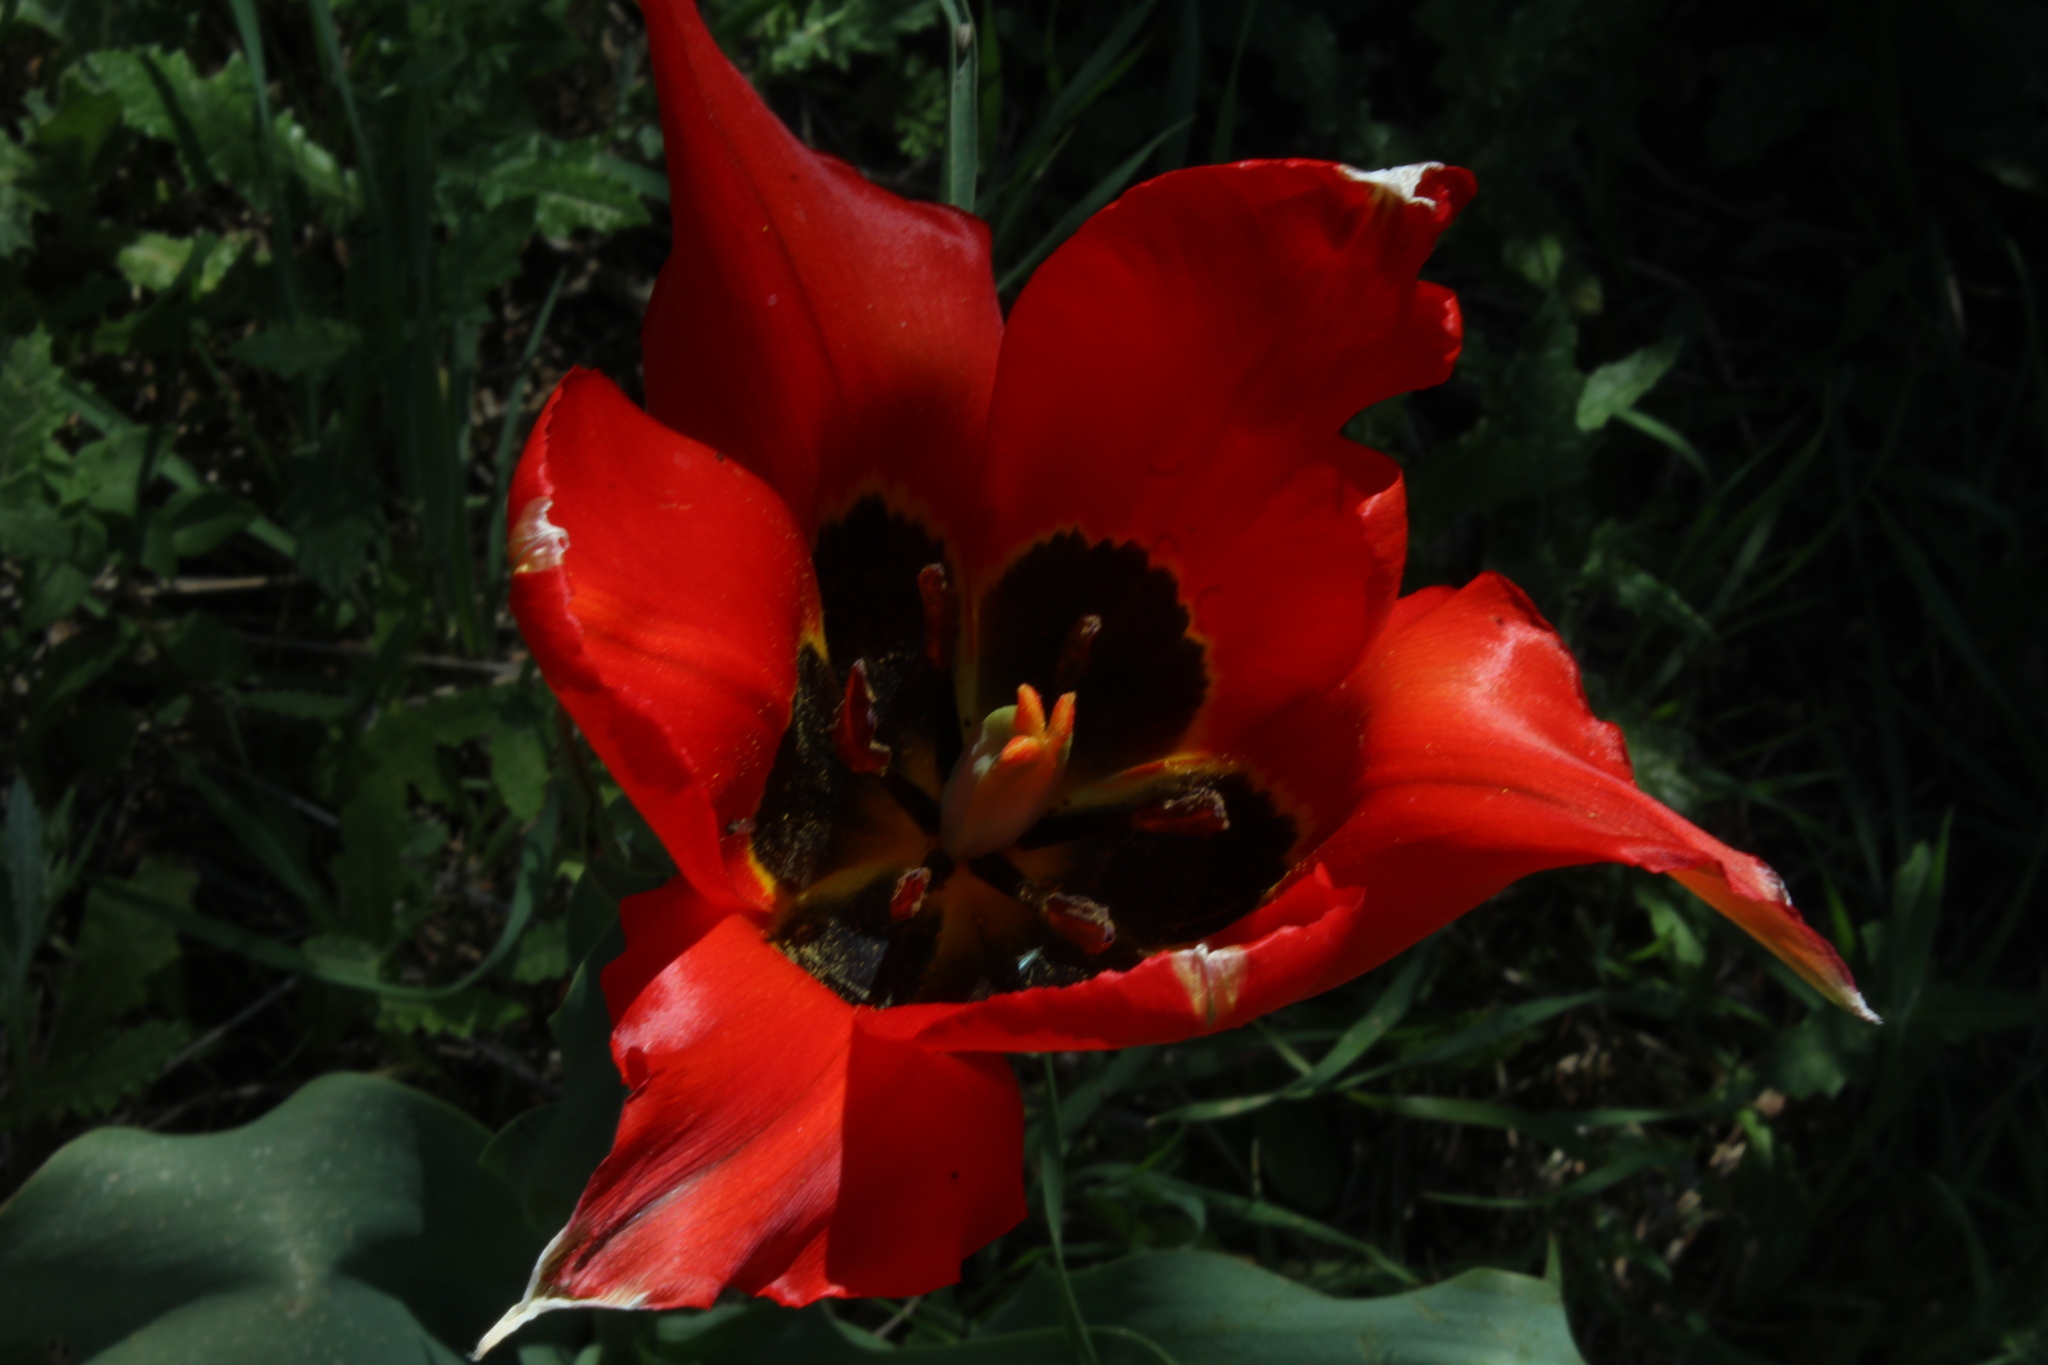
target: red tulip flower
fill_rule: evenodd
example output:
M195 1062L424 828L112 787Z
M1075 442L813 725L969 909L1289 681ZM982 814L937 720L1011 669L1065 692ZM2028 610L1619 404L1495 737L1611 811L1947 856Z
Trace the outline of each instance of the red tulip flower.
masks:
M1365 406L1447 377L1461 342L1456 300L1416 271L1473 189L1468 172L1435 165L1372 173L1307 160L1201 167L1143 183L1079 229L1001 315L984 224L958 210L902 200L794 140L718 50L688 0L645 6L673 191L674 247L644 324L647 414L590 372L565 378L535 428L511 491L513 608L547 681L676 861L678 878L622 907L627 949L602 974L626 1098L615 1143L502 1331L551 1306L704 1306L729 1287L800 1305L828 1295L915 1295L954 1281L961 1259L1022 1219L1020 1096L1005 1053L1159 1044L1225 1029L1355 978L1532 871L1609 860L1669 874L1753 934L1828 997L1867 1014L1839 957L1794 912L1779 878L1638 791L1619 731L1590 715L1573 659L1524 594L1498 575L1399 597L1406 520L1399 468L1338 433Z

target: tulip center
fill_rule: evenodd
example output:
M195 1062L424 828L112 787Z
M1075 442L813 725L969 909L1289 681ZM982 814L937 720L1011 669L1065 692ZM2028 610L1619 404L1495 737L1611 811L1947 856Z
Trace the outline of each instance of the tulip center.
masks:
M1018 687L1016 705L993 710L984 717L972 744L961 753L942 795L940 830L942 851L955 860L967 860L1014 845L1054 803L1072 749L1076 694L1062 693L1048 721L1039 693L1027 683Z
M847 1001L870 1005L969 999L1037 986L1071 984L1213 934L1258 906L1290 868L1297 827L1246 770L1183 744L1208 690L1207 658L1173 575L1139 548L1062 533L1030 547L972 601L963 600L943 542L873 497L823 527L813 553L824 611L825 647L803 646L792 716L748 835L752 857L777 889L770 941Z

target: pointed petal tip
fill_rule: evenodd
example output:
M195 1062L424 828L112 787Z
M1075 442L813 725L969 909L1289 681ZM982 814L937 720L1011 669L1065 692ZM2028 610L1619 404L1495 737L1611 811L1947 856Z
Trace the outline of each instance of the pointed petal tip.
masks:
M1883 1023L1858 990L1850 971L1831 943L1802 919L1777 875L1765 864L1728 849L1715 862L1688 869L1673 870L1670 875L1770 951L1824 997L1869 1024ZM1730 883L1740 878L1743 890Z
M579 1306L579 1301L548 1297L537 1298L529 1296L511 1309L488 1330L468 1356L471 1361L478 1361L527 1323L548 1311Z

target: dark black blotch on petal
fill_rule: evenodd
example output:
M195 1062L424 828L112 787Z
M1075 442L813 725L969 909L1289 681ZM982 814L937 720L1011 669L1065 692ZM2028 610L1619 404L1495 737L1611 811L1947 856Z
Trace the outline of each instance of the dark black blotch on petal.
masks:
M917 577L925 565L945 562L945 546L916 523L890 511L877 496L856 501L843 518L820 527L813 560L819 584L828 651L835 664L843 671L856 659L876 660L900 654L923 655L925 618Z
M906 1002L916 994L935 953L941 922L936 914L921 914L897 923L889 912L898 872L892 869L842 896L809 895L770 938L785 955L848 1002L883 1007Z
M842 682L856 660L863 661L880 720L875 738L905 754L920 749L929 754L941 781L959 750L962 736L950 680L931 664L926 647L926 614L918 576L927 565L946 563L946 546L916 522L888 509L879 497L859 499L844 516L821 527L812 559L819 585L828 653Z
M1297 835L1294 823L1243 773L1226 771L1181 779L1190 791L1199 786L1220 794L1228 814L1228 828L1200 835L1148 831L1128 826L1112 832L1081 826L1073 830L1082 836L1064 847L1072 863L1059 888L1110 908L1119 942L1149 949L1190 942L1223 929L1255 908L1289 868L1288 856ZM1173 794L1155 789L1153 799Z
M832 837L837 791L843 771L834 754L832 735L840 698L840 684L829 664L812 648L798 650L797 684L790 723L784 733L755 818L752 846L757 861L784 885L803 887L811 881Z
M1064 532L1034 546L989 589L980 606L978 701L983 712L1012 703L1019 684L1033 685L1050 703L1065 682L1077 693L1076 729L1070 768L1084 782L1173 753L1208 692L1204 647L1188 634L1191 622L1173 574L1153 564L1136 543L1090 542L1076 532ZM1091 615L1101 621L1087 642L1084 665L1072 680L1060 677L1063 652L1075 672L1071 641L1078 622Z

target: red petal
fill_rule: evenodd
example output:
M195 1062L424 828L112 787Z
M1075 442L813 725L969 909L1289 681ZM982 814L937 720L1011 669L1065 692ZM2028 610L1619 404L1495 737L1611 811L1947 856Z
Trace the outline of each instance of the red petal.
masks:
M643 990L732 912L728 905L709 899L680 876L651 891L627 897L620 903L619 916L625 942L624 950L602 968L601 982L611 1020L617 1025Z
M1362 719L1355 815L1317 853L1339 881L1363 886L1369 908L1329 972L1332 984L1369 969L1527 873L1591 862L1621 862L1672 875L1743 927L1831 1000L1871 1018L1838 954L1795 912L1780 880L1767 865L1714 839L1636 788L1620 730L1591 716L1576 667L1563 643L1514 584L1488 573L1457 593L1434 591L1405 599L1346 691Z
M804 539L775 493L742 467L652 421L601 376L578 370L565 378L539 420L524 452L511 492L513 611L548 683L682 869L708 895L752 901L763 895L757 879L741 867L747 840L727 827L753 814L790 712L799 639L818 625L816 590Z
M1452 295L1415 277L1433 242L1472 189L1466 171L1429 167L1404 191L1330 163L1269 162L1175 172L1137 187L1082 227L1035 276L1012 311L991 418L989 554L1001 555L1056 527L1077 526L1092 537L1140 543L1175 570L1212 654L1206 744L1225 748L1245 726L1296 697L1329 689L1349 671L1397 593L1402 553L1399 510L1374 499L1397 486L1392 463L1337 436L1347 419L1383 397L1445 379L1459 347L1460 323Z
M544 1254L521 1314L578 1301L655 1308L706 1307L728 1286L798 1305L825 1296L907 1296L957 1280L960 1259L1021 1220L1022 1105L1009 1066L1001 1058L948 1056L869 1034L862 1026L871 1013L848 1006L764 942L757 927L738 916L723 919L640 993L614 1031L614 1055L630 1089L613 1150L594 1175L568 1225Z
M1357 928L1362 912L1359 892L1333 886L1318 868L1261 911L1261 932L1250 942L1232 934L1218 935L1207 945L1156 954L1128 972L1106 972L1077 985L1019 991L964 1004L904 1005L874 1014L870 1029L929 1048L961 1052L1087 1050L1171 1042L1232 1028L1329 986L1329 964Z
M672 192L673 250L656 286L642 332L649 410L663 422L747 463L777 487L807 531L866 475L883 474L931 503L974 468L1003 327L990 270L988 229L970 216L938 205L909 203L871 184L843 162L813 153L796 141L719 51L690 0L649 0L645 9Z

